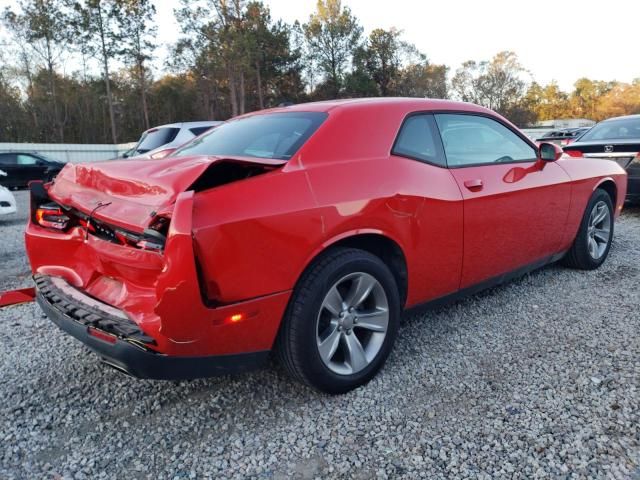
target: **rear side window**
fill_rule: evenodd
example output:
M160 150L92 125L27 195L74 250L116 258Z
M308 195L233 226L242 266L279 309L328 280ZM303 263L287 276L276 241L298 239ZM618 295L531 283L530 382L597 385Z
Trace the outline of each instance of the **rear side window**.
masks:
M214 127L212 126L206 126L202 127L196 127L189 129L191 133L192 133L196 136L198 136L212 128Z
M150 130L144 133L136 149L140 153L144 153L162 146L173 141L181 130L178 128L169 127L167 128L159 128Z
M446 164L441 148L435 123L432 114L417 114L409 117L405 120L402 126L392 150L392 154L422 161L444 167Z
M17 156L17 164L20 165L36 165L38 162L37 158L34 157L29 155L19 154Z
M289 160L318 128L326 118L327 114L323 112L288 112L284 113L260 114L227 122L215 128L195 139L176 151L172 156L202 155L225 156L239 156L285 160Z
M16 163L16 155L14 154L0 154L0 165L15 165Z
M511 130L495 120L482 116L463 114L436 114L435 117L442 139L448 166L453 168L466 166L529 161L536 161L537 153L532 146Z

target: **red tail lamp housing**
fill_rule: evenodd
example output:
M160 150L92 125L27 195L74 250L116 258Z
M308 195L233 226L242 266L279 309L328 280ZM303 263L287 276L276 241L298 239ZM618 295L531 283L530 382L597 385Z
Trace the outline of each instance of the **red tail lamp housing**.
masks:
M583 157L583 153L579 150L566 150L565 153L572 157L577 158Z
M60 230L65 230L69 224L70 219L60 207L54 204L49 204L45 205L42 205L37 208L35 212L35 222L42 227Z

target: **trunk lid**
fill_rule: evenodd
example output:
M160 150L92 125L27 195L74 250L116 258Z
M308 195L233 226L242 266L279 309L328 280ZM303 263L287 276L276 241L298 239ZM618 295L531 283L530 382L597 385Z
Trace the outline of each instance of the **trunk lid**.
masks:
M603 140L593 141L575 142L563 148L564 151L571 156L612 160L626 170L632 166L640 151L640 139L631 139L627 140Z
M201 190L208 187L202 180L204 174L210 186L218 186L241 179L241 175L231 175L227 172L231 169L248 171L248 176L257 171L265 172L287 162L282 160L240 157L193 156L195 157L170 157L160 160L145 159L135 160L121 160L82 164L67 164L56 178L48 192L51 199L63 205L73 207L87 214L93 214L94 218L136 231L143 231L159 211L165 210L174 203L180 193L192 188Z
M605 157L612 154L628 154L632 156L640 151L640 139L633 140L604 140L579 142L574 142L564 148L565 151L579 151L585 154L597 154L602 153Z

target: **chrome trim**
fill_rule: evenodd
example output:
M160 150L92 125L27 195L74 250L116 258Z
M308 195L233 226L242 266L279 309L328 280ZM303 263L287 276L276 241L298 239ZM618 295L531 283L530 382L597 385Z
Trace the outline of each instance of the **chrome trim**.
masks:
M607 153L601 152L599 153L583 153L583 157L588 158L603 158L607 159L612 158L634 158L639 152L619 152Z
M586 158L632 158L639 154L636 152L624 152L604 153L583 153L582 156Z

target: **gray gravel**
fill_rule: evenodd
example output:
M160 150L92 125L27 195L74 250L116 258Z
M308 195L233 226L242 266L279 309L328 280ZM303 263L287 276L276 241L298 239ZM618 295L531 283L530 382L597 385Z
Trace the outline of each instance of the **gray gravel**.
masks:
M615 244L607 263L598 271L585 273L553 266L442 309L407 316L392 356L379 376L367 386L340 397L328 397L291 382L277 365L246 375L187 382L159 382L131 379L101 365L81 344L55 329L33 304L0 310L0 478L295 478L450 477L497 478L640 478L640 209L628 209L617 225ZM0 287L28 285L27 265L22 255L22 217L0 223ZM25 193L17 195L24 207Z
M25 254L23 233L29 210L29 197L27 191L21 191L13 192L17 202L17 213L13 214L0 216L0 291L21 286L29 286L30 276L30 272L28 262Z

